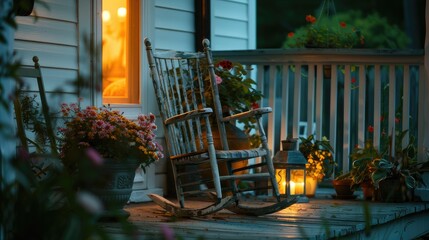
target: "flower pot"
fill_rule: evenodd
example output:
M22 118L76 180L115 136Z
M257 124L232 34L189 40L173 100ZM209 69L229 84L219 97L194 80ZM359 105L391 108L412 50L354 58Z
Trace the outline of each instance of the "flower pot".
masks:
M376 191L377 196L377 200L384 202L405 202L407 199L407 189L405 185L400 178L388 178L383 180L379 182L379 187Z
M333 186L336 192L337 196L342 197L354 196L353 195L354 191L355 190L351 188L352 180L350 179L343 179L341 180L333 180Z
M289 139L283 140L281 142L282 146L282 150L285 151L297 150L297 146L298 140L297 138L293 138Z
M103 181L98 181L92 185L86 186L86 189L99 197L104 206L105 210L102 215L102 219L106 219L108 220L120 218L127 218L130 214L123 209L129 200L132 190L136 170L139 164L138 159L130 159L123 161L115 161L112 159L106 159L101 167Z
M309 197L315 197L315 193L316 193L318 183L317 179L309 176L306 176L306 196Z

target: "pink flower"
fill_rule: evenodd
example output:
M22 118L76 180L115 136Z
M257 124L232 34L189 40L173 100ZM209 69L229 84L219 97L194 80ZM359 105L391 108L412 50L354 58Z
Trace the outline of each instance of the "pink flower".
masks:
M222 83L222 78L217 75L215 75L216 79L216 84L218 85Z
M86 154L89 159L97 166L99 166L103 165L104 161L104 160L100 154L95 149L90 147L86 149Z

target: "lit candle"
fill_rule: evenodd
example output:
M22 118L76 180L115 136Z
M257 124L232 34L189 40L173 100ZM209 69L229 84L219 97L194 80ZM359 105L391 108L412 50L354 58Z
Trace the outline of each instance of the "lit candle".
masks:
M291 181L290 182L290 195L295 195L296 193L296 186L295 182Z

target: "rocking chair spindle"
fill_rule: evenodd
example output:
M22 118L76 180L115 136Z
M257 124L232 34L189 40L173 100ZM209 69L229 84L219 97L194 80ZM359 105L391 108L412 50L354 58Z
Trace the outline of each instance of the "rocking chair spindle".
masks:
M263 115L272 111L269 107L255 109L242 113L226 117L222 116L222 107L216 82L214 65L208 39L203 40L204 52L154 51L150 39L144 38L149 66L160 114L163 124L169 157L172 167L177 197L179 206L158 195L148 195L152 200L168 211L179 216L200 216L216 212L224 208L239 214L256 215L262 215L272 213L288 207L298 200L294 197L281 199L275 177L275 173L271 156L261 121ZM241 150L229 149L225 126L227 122L250 117L255 117L262 145L257 148ZM263 192L267 197L270 190L275 198L275 202L263 205L252 206L246 205L242 199L243 192L253 195ZM185 208L185 198L193 196L215 198L215 203L204 208ZM232 163L261 157L260 163L252 164L248 162L246 166L236 169ZM238 188L237 181L251 181L251 187L244 189ZM212 131L219 131L220 143L215 144ZM219 164L226 164L228 173L222 173L219 169ZM222 147L216 150L215 145Z

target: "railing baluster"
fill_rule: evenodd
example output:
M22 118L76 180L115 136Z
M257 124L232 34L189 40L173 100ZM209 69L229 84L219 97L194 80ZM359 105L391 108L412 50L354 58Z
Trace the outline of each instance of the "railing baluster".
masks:
M323 113L323 89L324 85L323 72L323 65L319 63L315 66L317 67L316 74L317 72L316 81L316 96L315 100L316 104L316 114L315 118L316 122L316 136L320 136L320 138L323 137L322 134Z
M374 111L373 128L374 126L373 133L373 143L376 149L380 149L380 139L381 125L380 121L381 117L381 74L380 70L381 66L377 63L374 67L374 73L375 71L374 78Z
M269 94L268 98L269 106L270 106L274 109L275 109L276 89L276 66L274 65L269 65ZM267 135L268 145L270 149L274 149L275 143L275 123L276 115L279 114L277 111L273 111L272 114L268 114L268 120Z
M307 135L311 135L314 131L313 127L314 119L314 109L316 104L314 95L315 93L315 76L314 69L315 65L313 64L309 64L308 67L308 75L307 104ZM315 136L320 140L322 136L319 135Z
M363 65L359 65L359 82L358 89L359 93L358 120L358 143L360 146L364 146L365 138L365 133L366 129L365 122L366 96L366 89L365 66Z
M349 162L350 146L351 138L350 140L351 124L351 84L350 65L345 65L344 89L344 115L343 138L343 172L348 172L349 168Z
M392 148L390 153L393 158L395 154L394 148L396 139L395 138L395 125L396 119L395 121L396 115L396 104L395 100L396 86L395 67L396 66L392 64L390 65L389 66L389 94L388 121L388 127L389 125L388 131L388 135L392 136L391 140L391 144Z
M288 63L283 65L282 76L282 81L281 111L281 124L280 129L281 133L280 136L280 140L283 140L287 138L289 134L287 128L289 117L288 113L289 107L289 67Z
M331 67L331 82L330 103L330 134L329 138L332 146L333 146L335 154L337 151L337 137L336 139L337 133L337 119L338 97L337 92L338 94L338 86L337 69L337 65L333 64Z
M410 70L409 65L404 65L403 90L403 97L402 102L403 100L403 105L402 120L401 118L402 124L402 130L409 129L410 109ZM406 147L409 143L409 135L410 137L409 131L404 138L402 144L403 147Z
M298 137L299 135L299 131L298 133L299 127L300 114L301 98L301 64L296 64L295 66L294 87L294 100L293 105L294 103L293 110L293 123L292 121L293 130L292 128L293 137Z

